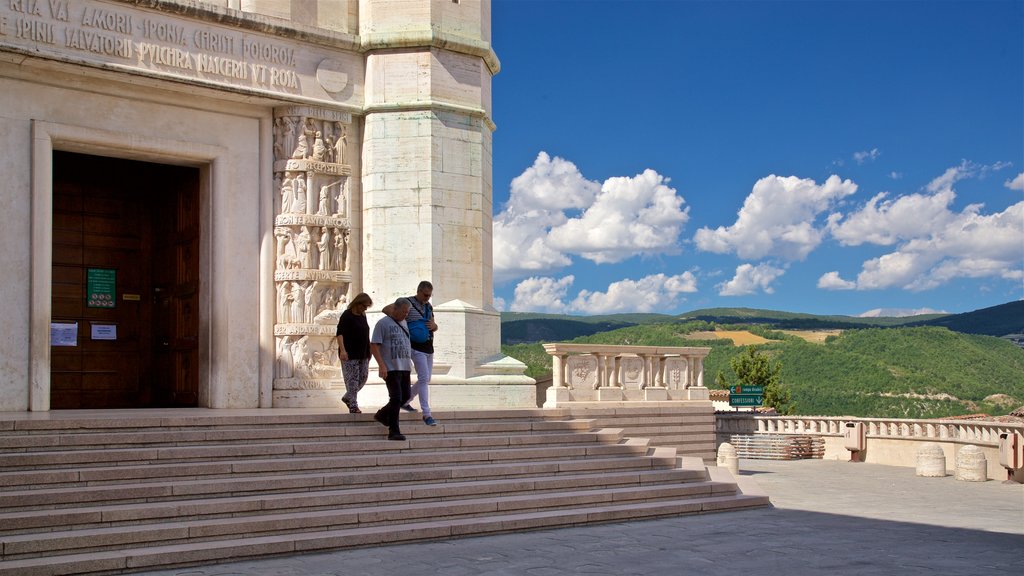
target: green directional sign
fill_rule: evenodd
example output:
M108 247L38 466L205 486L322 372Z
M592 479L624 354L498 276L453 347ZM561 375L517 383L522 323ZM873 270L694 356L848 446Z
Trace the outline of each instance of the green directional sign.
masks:
M730 394L729 402L730 406L761 406L763 403L763 395L757 394L734 394Z
M764 395L764 385L737 385L739 384L728 387L731 394L740 395Z

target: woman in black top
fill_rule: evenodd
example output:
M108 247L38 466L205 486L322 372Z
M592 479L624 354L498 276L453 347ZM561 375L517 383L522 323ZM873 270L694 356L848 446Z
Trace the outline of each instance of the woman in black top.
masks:
M368 379L368 368L370 356L369 337L369 328L365 310L372 306L372 299L366 293L360 293L354 298L340 317L336 333L346 392L342 398L350 413L362 413L358 406L357 395Z

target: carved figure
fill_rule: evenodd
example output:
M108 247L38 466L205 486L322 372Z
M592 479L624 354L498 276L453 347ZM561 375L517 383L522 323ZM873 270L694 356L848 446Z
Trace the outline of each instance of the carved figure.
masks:
M281 203L280 214L286 214L291 212L294 201L294 179L289 175L287 174L281 186Z
M276 227L274 230L274 234L277 239L276 269L283 270L289 267L289 260L286 254L291 235L290 231L283 227Z
M305 287L304 300L304 311L305 315L303 319L304 323L312 323L315 312L314 298L316 289L316 282L311 282Z
M335 216L344 216L347 212L347 196L348 178L343 178L338 182L340 184L336 201L336 209Z
M340 122L336 122L338 136L337 137L334 145L335 149L335 162L341 164L345 164L345 149L347 145L347 134L345 126Z
M311 238L307 227L303 227L301 232L296 236L294 241L296 253L296 263L300 268L312 269L310 246Z
M291 349L291 336L285 336L277 340L277 376L280 378L291 378L293 373L293 359Z
M273 151L275 160L280 160L286 158L286 153L285 134L286 136L285 118L276 118L274 122L275 132L273 147Z
M310 354L307 336L303 336L291 344L291 351L293 366L293 376L301 378L308 378L310 375Z
M331 163L335 163L335 141L329 135L325 137L325 144L326 148L325 161Z
M298 142L293 152L291 157L294 159L304 159L308 152L308 145L307 138L305 132L300 132L298 138Z
M316 130L312 155L312 159L315 161L322 162L325 158L326 150L321 132Z
M305 178L300 175L293 180L294 192L291 210L289 211L292 213L305 214L307 206L306 189L306 185Z
M329 211L330 198L329 191L331 184L321 186L319 193L317 215L328 215Z
M277 321L282 324L290 322L290 294L288 290L288 282L277 284Z
M335 262L335 270L342 271L346 271L347 259L347 248L349 231L346 230L340 229L336 229L334 240L335 250L334 258Z
M317 246L319 255L318 262L318 268L321 270L330 270L330 254L329 252L331 239L330 238L330 230L326 227L321 227L321 233L317 242Z
M291 312L290 313L290 321L294 323L301 322L304 317L304 304L305 294L303 289L299 282L292 282L291 286L290 295Z

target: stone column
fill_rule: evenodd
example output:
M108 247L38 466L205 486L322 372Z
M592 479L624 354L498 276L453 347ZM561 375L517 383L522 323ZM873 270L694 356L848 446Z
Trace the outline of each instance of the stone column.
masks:
M490 363L504 361L500 351L500 314L493 308L492 263L492 167L491 77L500 67L490 44L490 1L404 0L365 0L360 3L359 33L366 50L365 122L362 159L364 244L362 278L376 301L384 302L412 294L422 279L434 284L433 301L439 329L435 337L435 384L509 386L491 396L510 406L535 406L533 379L518 375L491 376ZM452 395L441 393L448 407L458 403L458 392L453 388Z

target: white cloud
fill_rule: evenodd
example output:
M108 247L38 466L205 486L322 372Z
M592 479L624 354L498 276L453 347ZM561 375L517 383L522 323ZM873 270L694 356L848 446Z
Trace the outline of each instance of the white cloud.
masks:
M493 221L493 260L495 281L499 282L533 273L552 270L572 264L569 256L547 244L548 230L567 221L565 210L583 208L591 204L600 190L600 184L584 179L574 164L558 157L552 158L542 151L531 166L512 181L509 199L503 210Z
M548 240L550 245L565 252L576 254L598 263L615 263L640 254L675 253L679 252L677 239L689 217L687 208L682 207L684 200L666 185L669 180L649 169L634 177L617 177L606 180L594 202L579 217L570 219L551 230Z
M754 294L760 290L769 295L775 291L771 286L772 282L785 273L785 270L763 263L756 266L749 264L743 264L737 267L735 275L732 279L717 286L721 296L734 296Z
M688 271L679 275L667 277L663 274L651 275L636 281L627 279L610 284L606 292L591 292L583 289L570 305L572 310L589 315L608 313L637 312L659 312L666 313L674 307L680 295L697 291L696 278L692 272Z
M1022 172L1012 179L1013 180L1008 179L1004 182L1004 186L1012 190L1024 191L1024 172Z
M926 308L914 309L892 308L878 308L867 311L858 315L858 317L867 318L892 317L907 317L928 314L944 314L947 312L924 307Z
M929 192L937 192L943 190L951 189L956 182L968 178L976 178L983 179L987 177L990 173L1002 170L1011 166L1012 163L999 161L989 165L980 165L965 159L957 166L949 168L940 176L936 178L931 182L926 187Z
M841 199L856 192L857 186L849 180L841 180L838 176L832 175L820 186L812 180L771 175L757 181L740 210L736 222L730 227L700 228L693 239L700 250L717 253L735 252L742 259L758 259L767 256L789 260L802 260L823 241L824 229L815 227L817 217Z
M493 221L493 252L495 281L500 282L542 272L548 272L571 264L574 255L600 263L614 263L639 255L672 254L679 252L679 236L689 217L684 199L668 186L668 179L649 169L634 177L609 178L602 185L584 178L574 164L558 157L552 158L542 151L531 167L513 181L509 201Z
M863 151L855 152L853 156L858 165L863 165L867 160L873 161L877 159L881 154L877 148L874 148L868 151Z
M829 216L829 228L832 236L844 245L859 245L865 243L888 245L929 234L937 225L941 226L955 216L947 209L955 198L954 190L946 188L932 195L922 194L912 194L903 196L893 200L886 200L888 193L880 193L871 198L863 208L843 220L841 214L834 214Z
M856 280L856 288L860 290L898 288L916 291L932 289L958 278L997 278L1016 280L1024 276L1024 201L997 213L981 214L981 204L968 205L957 213L950 209L956 197L953 187L956 182L971 177L983 178L986 173L1005 168L1005 162L981 167L964 160L960 165L948 169L926 187L930 194L916 193L889 200L882 194L877 195L858 211L845 218L840 213L829 216L831 233L844 245L867 243L896 246L893 251L864 262ZM836 289L849 285L837 275L819 278L819 288Z
M605 292L581 290L571 302L567 300L569 288L574 281L574 276L567 276L560 279L541 277L533 277L522 281L515 287L515 300L510 308L515 311L524 311L562 313L579 313L587 315L634 312L665 312L674 308L679 302L681 295L697 291L697 279L691 270L678 275L668 276L661 274L652 275L636 280L626 279L611 283Z
M559 280L547 277L532 277L519 282L514 291L514 299L510 310L522 312L529 311L537 312L564 313L568 312L568 308L564 302L569 288L575 280L574 276L568 275Z
M889 173L889 178L895 180L899 180L903 178L903 174L901 172L893 171Z
M837 271L831 271L821 276L816 284L818 288L830 290L848 290L856 288L856 283L842 279Z
M493 299L493 305L496 310L501 311L506 311L506 302L503 298L495 296Z

